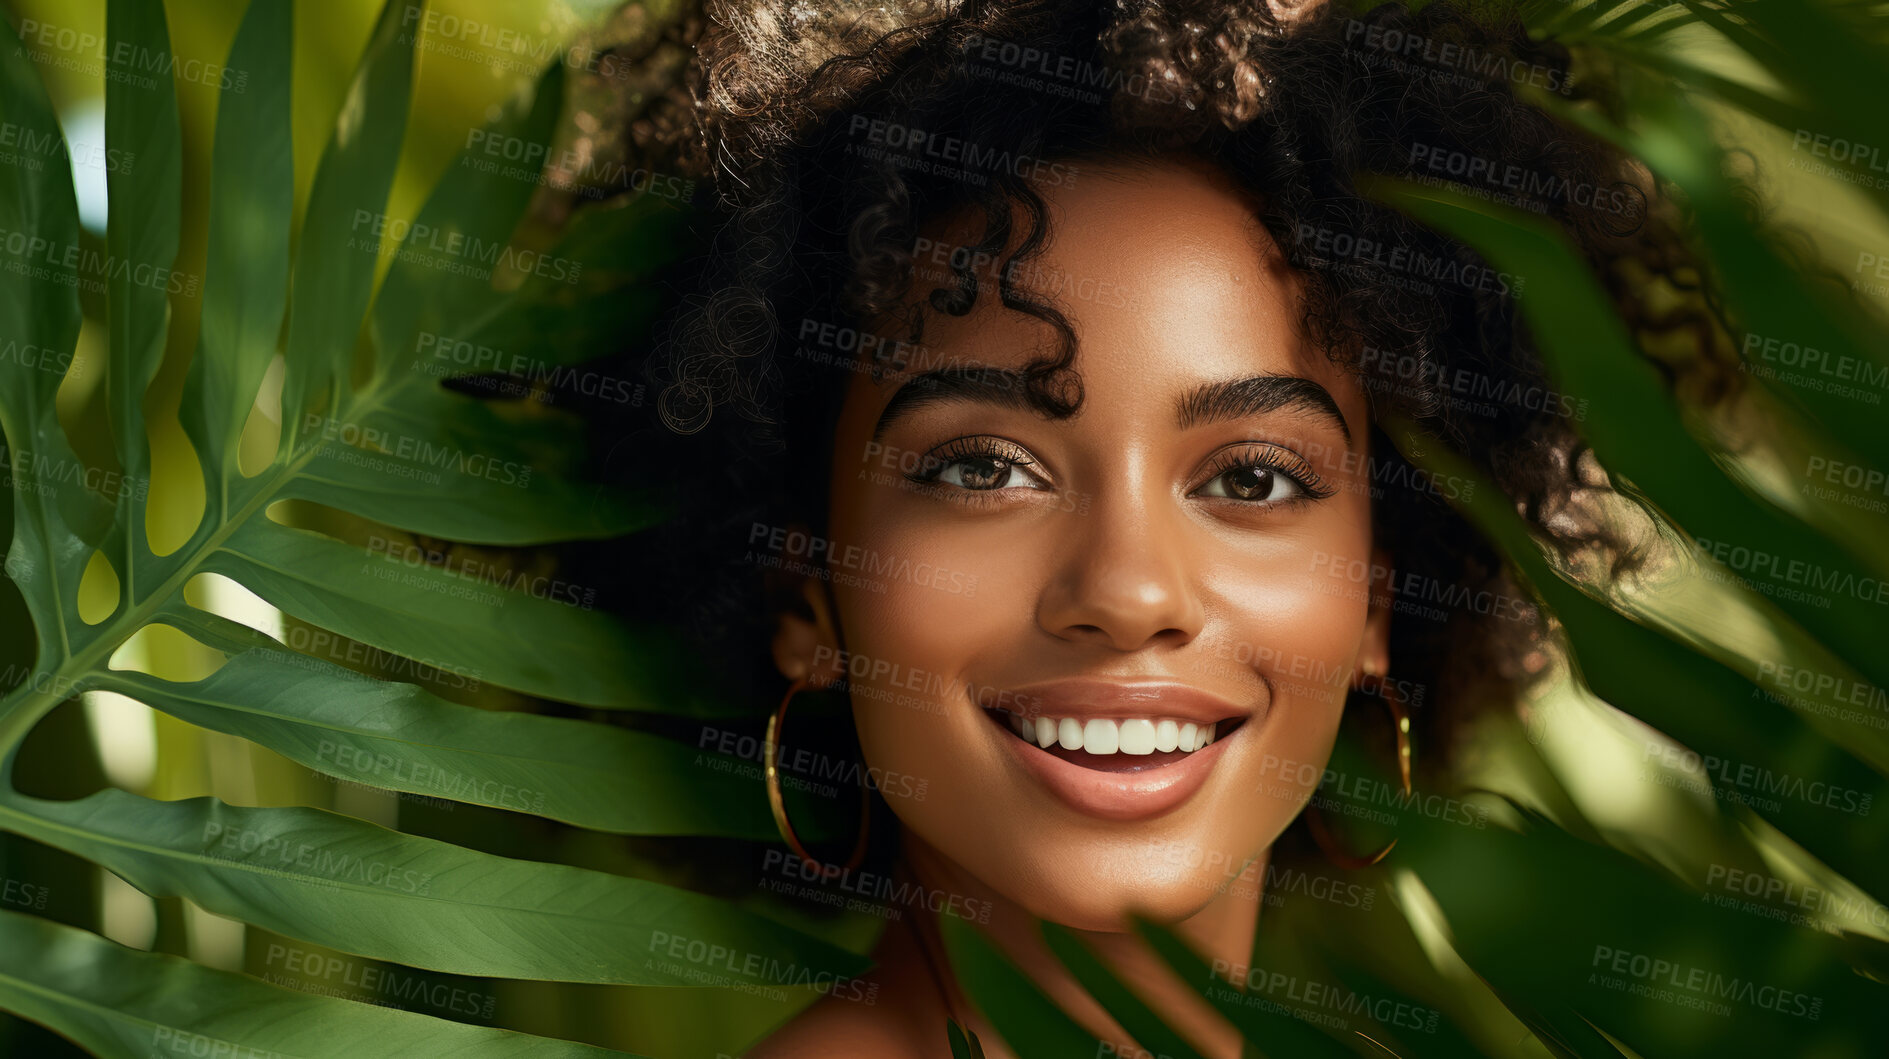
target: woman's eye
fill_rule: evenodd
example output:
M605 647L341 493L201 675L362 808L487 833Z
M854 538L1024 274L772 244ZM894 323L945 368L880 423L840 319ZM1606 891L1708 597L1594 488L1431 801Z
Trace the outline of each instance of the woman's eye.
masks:
M994 492L1017 488L1043 490L1051 488L1048 481L1034 469L1035 461L1026 449L1004 439L971 437L959 439L933 450L916 473L909 476L916 482L934 486L941 485L973 492Z
M1019 487L1042 488L1041 482L1020 465L1009 460L992 456L967 456L953 459L942 465L929 480L970 490L985 491Z
M1255 502L1272 502L1293 499L1306 494L1304 487L1287 475L1264 466L1252 465L1231 468L1215 476L1202 487L1198 495L1227 498Z
M1328 498L1335 493L1306 462L1301 456L1287 448L1263 442L1229 447L1218 452L1208 470L1211 476L1188 495L1229 499L1252 505L1256 509Z

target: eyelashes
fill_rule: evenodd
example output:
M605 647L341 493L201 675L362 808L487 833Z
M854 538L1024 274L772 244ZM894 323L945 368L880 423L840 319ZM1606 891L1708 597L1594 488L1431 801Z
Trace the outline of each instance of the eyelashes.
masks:
M1229 500L1259 509L1330 498L1337 492L1297 453L1273 443L1250 442L1229 446L1214 453L1186 495ZM915 470L905 475L910 482L962 499L985 499L989 494L1020 488L1046 492L1055 489L1027 449L1007 439L989 436L964 436L947 442L926 453Z
M970 492L991 492L1019 486L1046 491L1051 485L1035 470L1036 460L1021 446L1002 438L983 436L968 436L952 440L927 453L916 470L906 476L913 482L929 486L953 487Z
M1303 457L1288 449L1269 443L1245 443L1220 450L1210 461L1201 481L1190 493L1266 505L1328 498L1336 493Z

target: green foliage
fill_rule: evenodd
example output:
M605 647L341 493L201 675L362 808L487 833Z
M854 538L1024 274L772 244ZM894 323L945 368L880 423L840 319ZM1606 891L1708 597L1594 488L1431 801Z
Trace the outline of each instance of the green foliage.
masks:
M110 174L107 403L118 476L88 476L55 411L55 396L79 338L86 265L64 136L23 49L0 48L4 119L49 148L44 166L0 166L0 227L32 240L32 268L0 272L0 312L18 341L57 356L8 359L0 398L13 493L7 575L23 596L37 646L30 673L0 701L0 828L101 866L153 897L171 897L315 945L432 971L553 982L694 985L693 965L651 957L665 938L735 954L725 979L779 984L756 967L848 976L864 968L858 955L730 903L652 880L495 855L311 807L249 808L207 797L165 802L110 788L72 802L28 796L14 782L22 740L58 704L86 691L116 691L205 729L235 734L335 777L530 814L615 834L764 837L773 833L760 784L730 760L645 731L459 705L413 684L376 680L289 649L270 636L192 605L185 589L204 573L227 576L297 620L448 672L470 672L496 687L595 708L711 717L734 708L703 693L661 631L506 584L480 584L470 605L466 576L276 520L286 500L309 502L394 530L502 547L617 537L662 516L659 501L574 478L582 425L566 414L509 415L408 363L423 330L474 342L532 331L559 283L589 268L633 288L673 259L683 241L680 211L646 198L592 210L507 288L512 237L537 183L464 154L446 172L410 226L386 217L410 106L418 0L388 2L367 44L297 226L290 138L291 3L255 0L242 19L227 66L250 73L244 92L223 92L217 108L200 329L178 416L201 469L204 510L187 540L158 554L147 531L152 461L146 395L165 357L171 301L165 282L180 247L182 141L176 85L141 73L138 58L173 54L159 0L109 0L105 53L126 64L106 87L106 147L136 153L136 172ZM0 1004L104 1055L146 1054L178 1041L314 1056L376 1053L589 1054L598 1049L308 994L124 947L71 927L0 911ZM195 682L111 667L114 654L152 626L168 626L225 655L226 664ZM564 98L564 66L555 62L485 133L548 145ZM280 347L280 435L265 467L244 467L245 432ZM117 594L108 616L80 616L81 585L96 555L109 564ZM518 343L549 364L572 364L602 350L567 333L546 344ZM654 301L633 293L609 311L617 327L648 321ZM404 237L377 289L380 240Z
M976 1035L964 1030L954 1021L947 1021L947 1033L952 1053L953 1059L984 1059L985 1054Z
M395 1010L277 988L245 976L209 969L175 957L129 950L86 932L13 911L0 911L0 995L8 1009L61 1029L99 1055L148 1054L169 1048L241 1054L240 1049L256 1049L255 1054L394 1054L423 1052L481 1056L596 1056L624 1054L583 1045L409 1015Z

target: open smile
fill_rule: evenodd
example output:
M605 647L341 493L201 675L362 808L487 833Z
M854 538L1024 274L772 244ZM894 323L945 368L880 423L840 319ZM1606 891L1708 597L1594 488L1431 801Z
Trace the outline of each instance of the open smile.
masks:
M1175 764L1238 729L1246 718L1237 716L1203 724L1171 718L1031 717L992 708L985 712L1023 741L1077 766L1107 772L1139 772Z
M1091 681L1065 681L1018 690L1015 705L984 709L1023 767L1067 805L1085 814L1119 821L1154 817L1176 808L1201 787L1233 737L1258 713L1180 685L1098 683Z

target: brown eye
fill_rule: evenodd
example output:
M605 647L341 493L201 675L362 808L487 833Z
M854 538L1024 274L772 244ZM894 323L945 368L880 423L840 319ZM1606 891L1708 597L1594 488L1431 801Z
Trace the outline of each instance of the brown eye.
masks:
M1326 499L1334 493L1299 455L1286 448L1268 443L1255 443L1229 447L1218 452L1204 472L1208 477L1188 495L1228 499L1250 504L1259 509L1302 501Z
M1230 468L1209 481L1199 495L1223 497L1245 501L1264 502L1292 499L1304 492L1296 481L1267 467L1254 465Z
M1275 478L1274 473L1268 469L1253 467L1231 470L1224 475L1227 487L1233 495L1246 500L1267 499L1272 490Z
M956 461L944 469L937 480L967 488L983 490L1001 488L1007 483L1014 468L1008 461L989 457L967 457Z
M913 479L928 483L950 486L969 491L990 492L1018 488L1041 490L1050 488L1049 483L1032 469L1035 461L1020 447L1000 439L968 438L955 441L928 456L924 467Z
M931 481L977 491L990 491L1020 487L1037 489L1047 488L1045 484L1017 463L999 457L983 456L965 456L945 463Z

